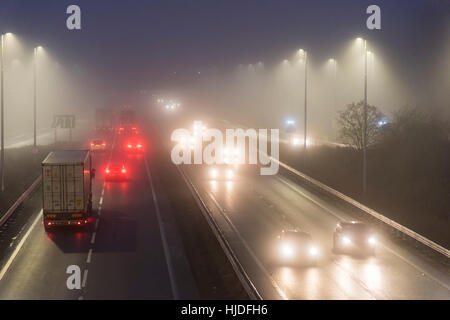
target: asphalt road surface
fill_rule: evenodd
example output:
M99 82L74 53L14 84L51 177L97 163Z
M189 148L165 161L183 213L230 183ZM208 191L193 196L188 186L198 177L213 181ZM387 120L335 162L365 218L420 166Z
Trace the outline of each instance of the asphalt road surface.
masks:
M261 295L265 299L450 299L450 269L438 262L429 259L379 234L375 256L357 255L340 255L332 253L332 237L335 226L341 220L354 220L353 216L329 199L309 191L280 174L273 176L261 176L256 168L241 167L233 180L228 181L208 179L208 165L183 167L191 181L198 189L202 197L225 233L235 252ZM286 264L279 256L277 250L278 236L283 229L297 228L309 232L319 248L320 258L317 266Z
M41 208L36 208L29 223L24 227L20 241L0 272L0 299L158 299L191 298L195 297L195 290L189 277L189 271L183 263L175 265L170 256L179 249L164 231L158 195L151 177L152 165L146 155L125 155L121 143L111 138L108 142L110 146L114 140L114 148L103 154L97 153L93 155L93 166L97 171L97 175L93 182L93 194L94 216L88 230L59 230L46 234L42 222ZM126 182L105 182L103 175L108 161L125 163L129 175ZM68 276L66 270L71 264L80 267L82 278L82 288L78 290L69 290L66 284ZM177 278L177 274L183 274L183 281ZM177 252L177 256L183 253Z

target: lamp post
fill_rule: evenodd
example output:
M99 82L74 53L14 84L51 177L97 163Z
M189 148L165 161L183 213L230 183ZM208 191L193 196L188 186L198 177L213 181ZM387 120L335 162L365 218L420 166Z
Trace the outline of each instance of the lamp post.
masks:
M0 72L0 79L1 83L0 88L0 96L1 94L0 103L0 114L1 120L0 143L1 150L0 154L0 183L1 191L4 192L4 158L5 160L4 154L5 150L4 145L4 123L5 125L4 116L4 45L5 37L11 35L10 33L6 33L1 35L0 54L0 65L1 63Z
M367 49L367 39L362 39L364 43L364 95L363 126L363 161L362 184L362 191L364 197L366 195L367 183L367 58L368 54Z
M333 113L337 113L337 104L336 100L337 92L337 60L334 58L330 58L329 60L332 66L333 78L333 85L332 83L333 89L332 88L333 91ZM337 130L334 124L334 121L332 120L332 126L337 132ZM334 138L335 140L336 138L336 141L338 136L336 132Z
M305 161L306 159L307 137L307 57L308 59L307 53L306 51L302 51L304 52L304 60L305 58L304 65L305 70L304 73L304 149Z
M39 46L34 48L34 64L33 62L34 80L33 78L34 84L34 94L33 113L34 133L34 138L33 143L34 141L33 148L33 152L36 153L37 151L37 64L38 52L41 48L41 46Z

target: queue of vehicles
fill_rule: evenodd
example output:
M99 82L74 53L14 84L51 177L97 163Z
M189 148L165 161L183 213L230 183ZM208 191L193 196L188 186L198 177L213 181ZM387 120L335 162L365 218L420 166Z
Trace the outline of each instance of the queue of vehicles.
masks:
M96 170L92 166L92 157L110 150L113 146L108 143L108 139L114 131L112 113L105 109L97 109L95 113L95 136L89 143L89 148L85 150L54 150L42 162L42 179L43 223L47 233L58 227L67 226L79 228L87 226L92 219L92 181L96 175ZM123 154L138 153L144 153L144 140L139 136L136 124L132 122L135 118L133 109L127 107L126 112L120 112L118 137L115 142L119 144L118 150ZM129 174L125 161L114 160L106 165L104 176L105 181L116 181L127 182ZM120 146L124 146L123 150Z
M96 176L95 170L92 166L92 155L98 152L105 152L109 147L105 139L95 138L90 143L90 150L61 150L51 152L42 163L43 207L44 227L47 232L58 226L86 226L91 219L92 211L92 180ZM309 233L298 229L287 229L281 231L277 238L276 245L276 254L278 262L285 264L306 264L316 266L320 257L320 248ZM357 221L343 221L337 224L333 234L333 254L365 254L374 255L377 242L373 229L365 223ZM137 126L129 121L134 117L129 108L118 125L117 136L120 151L127 154L144 153L144 140L139 136ZM239 165L239 150L224 148L222 152L222 159L221 164L208 166L207 179L231 181L236 179ZM125 162L115 161L107 164L104 175L105 181L127 181L129 173ZM206 130L206 125L197 121L194 125L195 140ZM184 141L191 141L192 137L187 137L179 143L184 147L192 149L191 143L185 146Z

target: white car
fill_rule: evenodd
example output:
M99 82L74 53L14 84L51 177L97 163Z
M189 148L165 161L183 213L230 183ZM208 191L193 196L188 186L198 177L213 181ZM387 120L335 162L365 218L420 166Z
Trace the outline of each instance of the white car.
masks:
M236 177L236 170L234 166L228 165L216 165L212 166L208 167L207 177L212 180L220 180L231 181L235 179Z
M333 237L333 251L336 253L367 253L374 256L377 242L374 232L367 224L356 221L344 221L339 223L338 223L335 229Z
M301 264L316 265L318 261L319 255L319 250L316 244L315 245L310 234L306 232L294 229L292 230L282 230L281 234L278 237L278 245L277 247L279 260L284 264Z

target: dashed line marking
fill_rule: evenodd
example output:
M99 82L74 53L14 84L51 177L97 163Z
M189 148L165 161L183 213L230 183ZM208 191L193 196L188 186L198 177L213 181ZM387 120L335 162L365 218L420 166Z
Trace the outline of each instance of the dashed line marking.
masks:
M82 285L83 289L86 285L88 273L88 269L85 269L83 277Z
M94 244L95 243L96 233L97 232L93 232L91 239L91 244Z
M8 270L10 266L19 252L25 242L41 217L42 215L42 209L38 214L30 227L15 249L10 257L2 269L0 273L0 280L2 280L2 279Z
M103 201L103 196L101 196L99 201L99 205L102 205Z
M86 263L90 263L91 262L92 248L90 248L88 254L87 258Z

